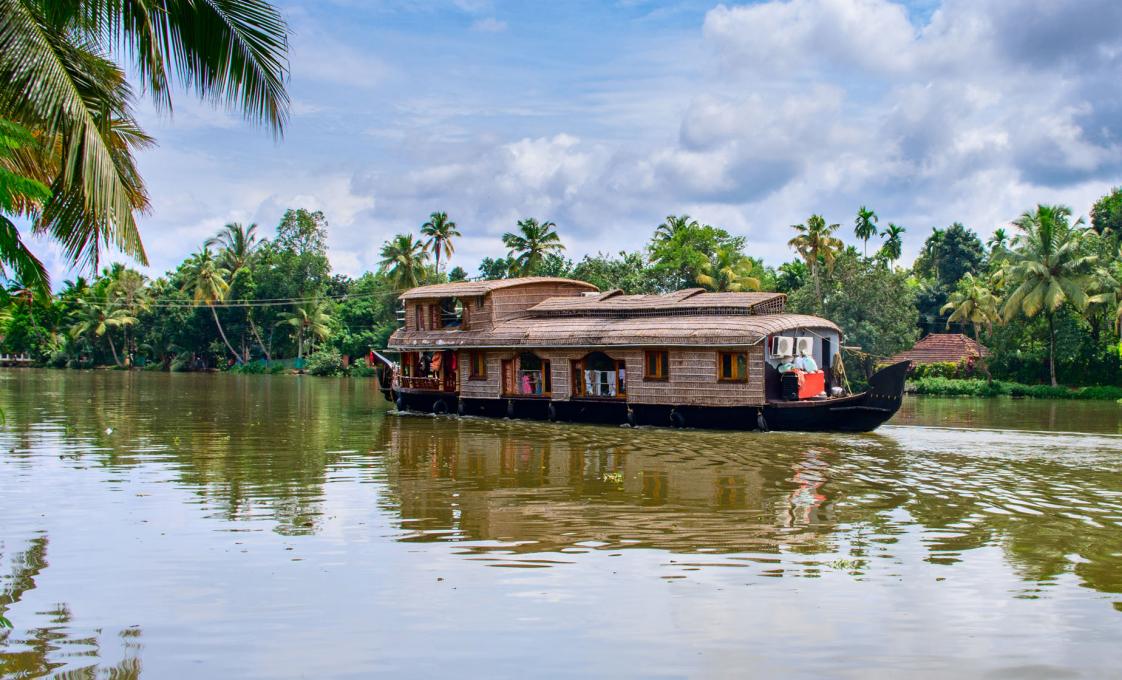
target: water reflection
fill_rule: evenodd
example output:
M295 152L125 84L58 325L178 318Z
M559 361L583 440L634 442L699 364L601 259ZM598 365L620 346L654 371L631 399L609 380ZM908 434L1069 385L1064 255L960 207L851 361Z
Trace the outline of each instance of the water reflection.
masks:
M873 543L880 558L901 559L890 547L896 535L912 526L921 529L926 561L949 565L961 561L969 550L998 545L1025 580L1046 585L1070 571L1085 585L1107 593L1122 589L1122 481L1116 440L1090 437L1080 449L1061 436L1033 435L1030 455L1010 457L1001 447L1007 438L1014 453L1023 446L1015 437L992 432L972 437L946 431L889 428L886 434L858 436L767 435L613 429L400 416L383 429L389 480L410 541L470 541L472 553L524 554L589 549L655 548L676 553L794 553L819 556L823 563L863 564ZM959 451L947 452L947 437L959 441Z
M119 631L123 657L117 664L110 667L99 665L99 658L103 656L103 631L97 630L84 634L72 626L73 615L65 603L56 603L49 610L30 612L28 623L10 612L36 585L36 580L48 566L47 558L48 536L40 535L31 539L23 550L12 554L7 561L7 574L0 578L0 677L31 678L50 676L57 678L91 678L103 676L128 680L140 677L141 665L139 657L141 629L137 626ZM40 622L37 626L27 627L31 621ZM0 553L0 566L5 556Z
M103 600L78 605L73 589L141 575L169 598L187 599L180 629L194 631L210 598L236 599L241 592L258 595L207 619L227 635L253 637L253 627L290 621L301 630L309 610L284 606L330 570L330 580L305 596L312 601L369 588L371 565L388 564L380 578L407 580L414 573L401 553L475 580L489 602L504 596L511 574L574 579L604 596L616 587L597 580L603 557L655 565L635 573L692 583L712 573L735 573L743 585L840 575L864 598L884 598L906 578L912 593L937 600L936 580L976 575L982 584L1014 582L1013 591L973 593L988 607L1004 607L1012 599L1069 600L1078 592L1104 606L1122 592L1122 438L1112 434L1117 414L1097 404L1063 403L1053 432L1023 425L1040 416L1008 401L985 407L971 401L908 401L901 422L869 435L731 433L559 425L483 419L392 415L370 382L345 380L25 371L0 373L0 402L9 423L0 433L0 573L6 573L0 611L15 627L0 632L0 674L35 676L115 663L121 678L139 672L138 629L88 623L106 615ZM44 586L48 542L45 527L72 564L64 585ZM430 601L451 604L433 594L416 599L387 596L373 604L405 615ZM130 557L87 552L104 541ZM772 592L784 609L798 594ZM99 523L87 525L86 508L97 508ZM286 578L272 590L261 574ZM1085 421L1099 423L1084 434L1072 433ZM122 635L123 653L112 650L113 635ZM979 577L972 569L997 563ZM483 567L538 569L518 572Z

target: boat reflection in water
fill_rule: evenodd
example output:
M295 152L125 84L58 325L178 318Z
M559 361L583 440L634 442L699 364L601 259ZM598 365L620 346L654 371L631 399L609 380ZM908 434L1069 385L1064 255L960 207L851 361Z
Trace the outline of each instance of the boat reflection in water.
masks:
M1115 569L1122 542L1116 523L1122 520L1122 481L1106 467L1094 468L1117 440L1039 434L902 428L883 434L845 435L730 433L596 427L421 416L390 417L382 431L387 476L404 532L400 540L469 542L467 554L495 554L514 566L514 557L595 549L651 548L676 553L740 553L742 560L783 563L787 574L814 573L826 565L860 574L876 558L949 565L966 560L970 551L999 546L1008 564L1024 579L1027 594L1073 571L1083 585L1107 593L1122 592L1122 571ZM917 538L905 549L899 538L909 532ZM1079 503L1073 506L1075 484L1080 484ZM1073 510L1057 513L1054 507L1067 504ZM985 454L1000 441L1000 453Z
M652 548L677 552L776 552L780 547L816 553L833 550L831 531L836 522L828 491L832 462L838 457L828 446L806 444L793 448L758 450L761 435L696 432L688 433L554 425L401 417L385 427L386 446L392 453L390 478L400 500L400 512L410 541L462 540L498 542L497 551L546 552L593 546L601 549Z

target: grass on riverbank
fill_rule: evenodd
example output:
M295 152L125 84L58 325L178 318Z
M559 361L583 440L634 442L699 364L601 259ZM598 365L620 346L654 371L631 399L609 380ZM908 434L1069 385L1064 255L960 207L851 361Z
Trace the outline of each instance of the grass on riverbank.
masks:
M1055 387L1047 385L1030 385L996 380L991 383L981 379L961 379L930 377L909 381L909 387L915 394L938 396L975 396L980 397L1005 396L1050 399L1103 400L1122 401L1122 387L1108 386L1096 386L1079 388Z

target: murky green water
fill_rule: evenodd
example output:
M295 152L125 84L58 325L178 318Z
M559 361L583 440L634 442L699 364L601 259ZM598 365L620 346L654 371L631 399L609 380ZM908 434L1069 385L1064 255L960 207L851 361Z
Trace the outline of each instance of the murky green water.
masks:
M115 677L577 676L998 677L1117 676L1122 631L1122 405L911 399L895 423L871 435L744 434L574 426L390 414L370 382L276 377L10 371L0 373L0 403L8 418L0 437L0 611L12 628L0 631L0 674L34 676L85 670Z

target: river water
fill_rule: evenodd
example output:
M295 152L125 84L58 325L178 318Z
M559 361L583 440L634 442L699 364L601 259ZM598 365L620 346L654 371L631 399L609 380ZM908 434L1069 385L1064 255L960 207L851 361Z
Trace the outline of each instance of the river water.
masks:
M7 421L0 436L0 627L0 675L33 677L71 672L77 677L368 677L375 674L434 677L611 676L640 677L1118 677L1122 651L1122 405L1095 403L909 398L898 418L871 435L729 433L581 426L392 414L370 381L287 377L13 370L0 373L0 399Z

